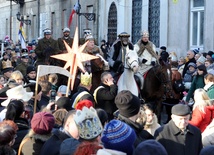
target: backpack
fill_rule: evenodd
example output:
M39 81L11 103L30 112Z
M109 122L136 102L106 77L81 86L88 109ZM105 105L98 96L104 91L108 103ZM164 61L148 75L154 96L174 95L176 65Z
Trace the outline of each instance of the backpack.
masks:
M182 80L183 79L178 79L180 80L176 80L173 84L173 88L176 93L180 93L184 91L185 90L185 86Z

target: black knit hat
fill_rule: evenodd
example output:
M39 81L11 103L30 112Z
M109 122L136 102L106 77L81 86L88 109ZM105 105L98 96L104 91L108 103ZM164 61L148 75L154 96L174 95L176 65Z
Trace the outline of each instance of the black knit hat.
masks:
M32 66L28 66L26 72L26 74L28 74L32 71L36 71L36 67Z
M122 91L118 93L115 99L115 103L118 109L119 109L119 113L123 116L129 118L127 117L131 117L137 114L138 114L139 110L140 110L140 106L141 102L139 98L131 93L129 90L122 90Z
M181 104L177 104L173 106L171 110L171 113L178 116L185 116L189 114L190 114L190 109L188 105Z

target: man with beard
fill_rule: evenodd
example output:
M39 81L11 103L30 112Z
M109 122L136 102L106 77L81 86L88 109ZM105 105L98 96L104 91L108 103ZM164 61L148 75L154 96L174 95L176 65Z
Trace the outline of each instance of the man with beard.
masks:
M140 68L140 73L143 74L153 66L155 65L158 59L158 55L156 53L156 46L150 41L149 40L149 35L148 31L144 30L141 34L141 39L134 45L134 49L137 53L138 54L140 63L141 63Z
M72 46L73 40L74 39L69 36L70 34L70 29L66 27L63 29L63 37L62 38L58 38L58 42L59 48L62 54L63 53L67 53L67 51L65 45L63 41L65 41L71 48Z
M124 66L126 52L130 49L133 50L133 45L129 40L130 35L128 33L124 32L123 32L118 35L119 38L113 43L113 44L110 50L109 55L108 61L112 71L113 71L113 77L115 73L122 73L123 71L123 64Z

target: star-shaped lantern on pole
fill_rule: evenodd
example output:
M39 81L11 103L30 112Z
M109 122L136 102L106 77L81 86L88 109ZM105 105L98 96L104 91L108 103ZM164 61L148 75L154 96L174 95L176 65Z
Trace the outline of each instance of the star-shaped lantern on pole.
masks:
M84 49L87 44L87 42L83 44L83 45L79 47L78 27L76 27L75 36L74 34L74 39L73 43L72 48L64 41L65 46L68 52L68 53L61 54L50 56L52 57L61 60L66 61L66 63L64 67L66 70L69 66L70 68L70 74L71 74L73 79L69 78L67 88L66 97L68 94L70 83L71 81L71 90L73 90L74 83L77 71L77 67L79 67L84 73L85 71L84 67L82 63L83 62L88 61L90 60L99 58L99 57L88 54L83 52Z

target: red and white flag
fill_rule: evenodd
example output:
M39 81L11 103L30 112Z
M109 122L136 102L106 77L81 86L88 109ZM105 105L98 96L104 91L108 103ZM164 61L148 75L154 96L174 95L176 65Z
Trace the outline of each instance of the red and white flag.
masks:
M68 23L68 26L69 28L72 22L73 16L79 8L79 5L77 1L70 15Z

